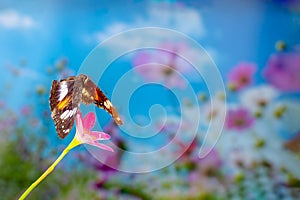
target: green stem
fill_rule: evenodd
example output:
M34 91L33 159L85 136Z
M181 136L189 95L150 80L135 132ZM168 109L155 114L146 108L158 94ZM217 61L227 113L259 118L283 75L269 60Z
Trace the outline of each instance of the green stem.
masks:
M75 137L74 137L72 141L70 143L64 150L51 166L33 183L31 185L20 197L19 200L24 200L35 187L43 180L54 170L57 165L71 149L81 144L79 140Z

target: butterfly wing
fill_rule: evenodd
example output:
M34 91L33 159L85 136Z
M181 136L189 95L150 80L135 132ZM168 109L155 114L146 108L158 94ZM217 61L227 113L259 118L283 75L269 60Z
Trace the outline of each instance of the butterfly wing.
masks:
M94 98L94 102L98 107L103 109L107 111L113 118L115 122L119 125L122 125L123 123L117 111L113 105L101 90L97 87L95 91Z
M52 113L51 116L53 118L58 136L63 139L69 134L73 126L75 117L80 103L80 96L78 97L75 95L82 94L77 90L81 89L74 86L77 84L76 77L73 76L66 79L60 81L54 80L52 84L49 101L50 101L50 108ZM76 96L76 98L73 97Z
M81 102L87 105L93 103L97 106L107 111L114 119L117 124L122 125L122 122L120 118L118 113L112 104L102 91L94 84L88 76L82 74L77 77L73 76L67 78L59 81L55 80L52 83L49 101L50 101L51 117L53 118L58 136L63 139L69 134L73 126L75 117L79 108Z
M83 81L82 96L82 102L87 105L93 103L98 107L103 109L107 111L114 119L117 124L122 125L122 123L121 118L120 118L118 113L112 104L102 91L98 88L96 84L94 84L92 80L88 77L85 75L79 75Z

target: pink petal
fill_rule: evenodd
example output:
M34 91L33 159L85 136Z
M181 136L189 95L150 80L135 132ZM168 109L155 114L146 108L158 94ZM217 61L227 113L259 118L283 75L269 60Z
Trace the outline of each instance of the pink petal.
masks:
M161 80L161 76L159 76L163 73L160 73L161 69L161 66L160 66L155 63L146 63L146 64L139 66L137 66L134 68L136 72L140 74L146 81L157 81Z
M77 114L79 114L82 119L82 114L80 110L78 108Z
M251 63L241 62L243 63L240 63L229 72L228 77L230 83L235 84L233 85L237 88L234 89L240 90L249 85L253 82L253 77L255 73L257 68L255 64ZM240 81L244 79L248 80L246 82Z
M88 143L88 144L102 149L113 152L115 151L110 147L104 144L96 142L92 142L94 143Z
M248 128L249 128L253 125L254 121L253 115L252 117L249 112L249 111L243 108L240 108L236 110L229 110L227 113L226 123L226 127L229 129L233 129L242 130ZM239 124L240 120L243 123Z
M110 139L110 135L107 134L103 132L93 131L92 132L91 130L90 135L94 140L108 140Z
M95 123L96 119L96 117L94 113L93 112L89 112L83 119L83 125L84 129L88 130L92 129Z
M175 74L171 76L166 79L166 85L171 88L175 88L173 87L177 88L176 87L180 89L184 89L186 87L186 83L183 78L176 74Z
M279 53L271 55L271 56L263 73L266 80L275 86L283 91L299 91L300 89L299 67L300 59L300 54L291 52L292 53Z
M138 55L134 58L133 62L134 66L144 65L145 64L150 63L152 59L151 60L151 55L149 53L144 52L137 54Z
M76 130L78 133L83 134L83 128L82 119L80 111L79 110L76 116L76 129L78 130Z

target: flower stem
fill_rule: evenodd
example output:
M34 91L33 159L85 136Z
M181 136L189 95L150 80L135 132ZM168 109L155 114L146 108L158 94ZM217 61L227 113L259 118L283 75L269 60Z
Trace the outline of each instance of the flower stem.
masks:
M51 166L34 182L31 185L20 197L19 200L21 200L25 199L34 188L43 180L54 170L57 165L71 149L81 144L79 140L75 137L74 137L72 141L70 143L64 150Z

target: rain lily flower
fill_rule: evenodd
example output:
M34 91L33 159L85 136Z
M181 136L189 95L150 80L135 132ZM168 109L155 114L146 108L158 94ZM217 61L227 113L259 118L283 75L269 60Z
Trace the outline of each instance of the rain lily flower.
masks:
M243 108L239 108L235 110L229 110L227 113L226 120L225 124L227 129L231 129L242 130L246 129L252 126L254 122L254 118L247 109Z
M229 83L228 88L234 91L240 90L248 86L253 82L253 78L254 74L256 71L256 66L255 64L243 62L243 63L238 64L233 70L229 72L228 77Z
M289 92L294 91L300 91L300 53L296 52L294 53L279 53L271 55L267 63L267 65L263 73L263 74L267 81L280 90Z
M90 157L86 158L87 157L83 158L88 161L90 166L102 172L104 172L103 173L100 178L95 185L97 188L102 187L102 184L109 180L112 175L116 173L118 168L119 168L124 151L126 151L127 148L123 138L120 137L119 134L120 131L117 124L116 124L114 120L112 120L102 129L107 133L108 133L113 136L112 142L118 147L114 151L114 153L106 151L101 154L101 156L102 162L98 162L97 158Z
M79 110L76 116L76 134L70 144L66 147L62 153L52 165L33 183L22 195L19 199L20 200L25 199L34 188L53 171L57 165L71 149L81 144L86 144L90 145L109 151L113 151L113 149L105 145L98 142L98 141L111 139L109 135L105 133L96 131L91 131L95 123L96 118L94 113L90 112L83 119L80 111Z
M76 132L75 139L81 144L85 143L105 150L112 151L113 151L111 148L106 145L102 144L97 141L102 140L106 140L111 139L109 135L105 133L96 131L91 131L95 123L96 119L95 114L91 112L87 114L84 118L82 118L80 110L76 117Z

